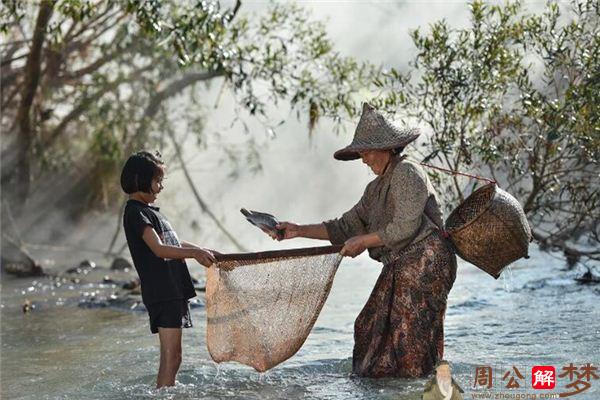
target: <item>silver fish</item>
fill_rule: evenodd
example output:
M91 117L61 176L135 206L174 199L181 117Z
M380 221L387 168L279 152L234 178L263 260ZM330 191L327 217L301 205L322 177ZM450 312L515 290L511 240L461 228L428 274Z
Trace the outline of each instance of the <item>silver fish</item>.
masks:
M278 239L283 239L284 234L284 230L280 229L276 229L276 225L280 222L273 215L266 213L256 211L248 210L243 208L239 210L246 218L250 223L256 226L261 229L272 232L276 235Z

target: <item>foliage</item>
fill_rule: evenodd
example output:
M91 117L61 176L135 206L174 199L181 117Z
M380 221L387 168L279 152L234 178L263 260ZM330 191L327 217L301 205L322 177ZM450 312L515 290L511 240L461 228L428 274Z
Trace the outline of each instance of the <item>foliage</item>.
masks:
M358 63L335 52L322 24L316 21L303 9L292 4L273 4L261 15L243 15L239 2L228 9L213 1L170 1L46 0L38 2L6 1L2 11L2 26L5 41L2 50L2 92L3 172L2 183L12 185L8 193L17 193L16 188L25 186L21 199L26 197L30 183L42 178L49 168L59 171L62 166L78 166L92 177L93 186L88 188L92 205L101 200L108 207L122 161L126 154L140 147L167 143L178 121L166 112L168 104L179 94L187 95L192 103L206 90L204 85L217 80L233 93L242 110L268 121L264 105L286 101L297 111L308 114L312 127L319 116L339 115L339 111L353 113L352 96L367 80L373 70L369 65ZM197 114L188 121L200 122ZM31 93L31 102L22 94ZM40 56L32 56L37 47ZM201 136L202 129L193 129Z
M545 244L560 246L568 252L565 242L583 235L596 249L600 241L597 222L600 218L600 186L598 163L600 151L600 14L598 0L573 1L570 6L550 2L543 13L527 16L519 2L499 6L477 1L471 3L471 25L463 29L452 29L445 21L435 22L427 34L417 30L411 33L418 54L411 64L411 73L404 75L393 69L374 82L382 91L374 102L391 112L402 110L402 118L419 120L427 124L432 133L424 145L422 156L452 170L468 170L491 176L520 200L534 229L535 238ZM444 187L441 192L450 194L449 205L455 205L475 186L467 186L456 176L431 175ZM600 259L600 251L593 250L576 252Z

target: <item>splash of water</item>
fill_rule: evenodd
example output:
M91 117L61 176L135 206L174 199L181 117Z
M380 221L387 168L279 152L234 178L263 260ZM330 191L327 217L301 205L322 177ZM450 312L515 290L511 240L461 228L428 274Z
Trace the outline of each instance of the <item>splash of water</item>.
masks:
M513 277L511 265L507 266L502 274L503 283L505 291L508 292L512 292L513 290Z

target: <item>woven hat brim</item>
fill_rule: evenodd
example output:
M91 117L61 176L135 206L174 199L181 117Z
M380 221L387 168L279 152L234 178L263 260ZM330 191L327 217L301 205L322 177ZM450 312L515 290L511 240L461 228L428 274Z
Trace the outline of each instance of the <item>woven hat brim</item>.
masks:
M359 151L376 150L391 150L395 149L399 147L403 147L407 145L418 138L419 134L414 134L407 137L393 144L385 145L369 144L371 145L361 145L351 144L348 146L335 152L333 157L338 160L345 161L355 160L360 158Z

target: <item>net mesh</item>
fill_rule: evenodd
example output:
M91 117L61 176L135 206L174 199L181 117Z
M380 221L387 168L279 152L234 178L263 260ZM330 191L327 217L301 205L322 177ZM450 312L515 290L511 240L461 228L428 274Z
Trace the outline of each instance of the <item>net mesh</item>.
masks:
M208 269L206 292L207 320L207 344L210 355L215 362L235 361L248 365L261 372L268 370L294 355L301 347L311 330L329 293L336 272L341 260L337 245L317 248L300 249L218 256L218 262Z

